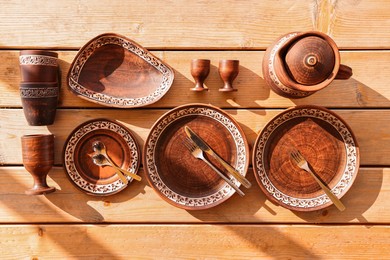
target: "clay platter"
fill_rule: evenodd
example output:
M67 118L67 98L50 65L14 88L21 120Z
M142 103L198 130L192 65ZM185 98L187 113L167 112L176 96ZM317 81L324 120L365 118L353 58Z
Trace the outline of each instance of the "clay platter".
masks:
M128 186L121 181L113 168L108 166L100 167L94 164L90 156L94 151L92 145L95 141L101 141L106 145L107 153L117 166L134 173L137 173L140 163L141 158L138 144L130 131L120 123L106 119L95 119L86 122L76 127L65 142L63 156L65 170L71 182L78 188L90 195L103 196L111 195L119 192ZM130 183L133 178L126 176Z
M349 126L335 113L325 108L307 105L309 106L297 106L280 113L267 124L257 138L253 150L253 168L256 179L260 187L270 200L286 208L297 211L309 211L318 210L333 204L311 175L298 167L289 155L295 149L299 150L309 163L319 178L323 180L338 198L344 196L355 180L359 166L359 149L355 138Z
M133 41L121 35L111 33L107 33L95 37L80 49L70 67L67 78L68 85L73 93L82 98L92 102L107 106L121 108L129 108L147 106L157 101L165 95L172 85L174 78L174 73L172 68L140 45Z
M180 106L168 112L158 119L152 128L144 146L143 157L143 164L148 182L155 191L166 201L174 206L188 210L195 210L211 208L223 202L232 196L236 192L204 162L192 156L184 145L183 140L187 137L183 127L188 126L210 145L210 147L238 171L243 177L247 172L249 161L249 148L244 133L238 124L225 112L213 106L204 104L190 104ZM224 172L223 168L212 158L209 158L214 165ZM234 179L233 182L239 187L240 183Z

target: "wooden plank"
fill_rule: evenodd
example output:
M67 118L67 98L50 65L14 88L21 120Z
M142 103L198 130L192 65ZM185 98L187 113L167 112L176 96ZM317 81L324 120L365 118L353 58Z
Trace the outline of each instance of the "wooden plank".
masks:
M300 226L284 226L240 225L236 226L226 225L181 225L175 226L159 225L143 226L135 225L125 226L119 225L99 226L83 225L79 226L69 225L33 225L31 226L4 226L0 230L0 248L2 252L2 257L9 259L77 259L81 258L102 259L135 259L146 258L157 259L161 258L174 259L211 259L218 258L241 259L332 259L385 259L389 257L388 251L390 230L390 226L325 226L321 227L308 225Z
M1 11L3 34L1 45L12 47L28 47L32 46L66 48L78 48L90 39L101 33L110 32L115 32L129 37L146 47L159 48L236 48L265 47L279 35L291 31L312 29L311 10L311 5L304 1L289 2L285 1L276 5L271 1L255 1L237 2L233 0L221 1L191 1L185 4L173 1L163 2L157 0L137 1L123 1L119 2L106 0L98 1L89 0L81 2L74 0L70 0L65 3L58 1L47 3L43 1L36 1L30 5L15 1L7 1L3 3ZM241 22L244 16L246 23ZM287 24L286 21L295 21Z
M235 195L225 202L218 206L207 210L195 211L187 211L172 206L163 200L147 183L143 170L139 173L143 178L142 182L133 182L123 191L115 195L104 197L96 197L87 195L76 188L67 177L62 168L56 167L49 172L48 184L57 188L57 192L43 196L27 196L23 192L32 186L32 178L23 167L0 167L0 195L1 199L0 208L0 223L86 223L206 223L346 223L357 223L361 224L378 223L389 224L390 214L385 206L390 199L390 168L361 168L352 187L342 199L347 209L343 212L339 212L336 207L332 206L319 211L302 213L288 210L280 206L275 205L268 200L256 183L252 169L249 169L247 176L253 185L250 189L241 188L247 194L243 197Z
M175 71L175 79L171 88L163 98L149 107L158 108L171 107L194 102L211 103L220 107L252 108L265 107L289 107L298 104L315 104L330 107L375 107L390 108L390 90L390 78L384 73L377 72L389 70L390 51L342 52L342 62L352 67L354 75L350 80L336 80L326 88L309 97L302 99L289 99L277 95L266 85L262 73L262 61L264 52L258 51L231 51L227 52L217 51L155 51L154 54L172 66ZM0 59L3 61L0 66L0 107L22 107L19 92L20 73L18 62L19 51L0 51ZM103 107L78 97L72 93L67 85L66 78L71 63L76 55L74 51L66 52L60 51L59 55L62 74L62 85L59 107ZM233 93L222 93L217 90L223 85L218 72L219 59L240 59L240 72L234 84L238 91ZM195 58L207 58L211 60L211 71L205 83L211 91L199 93L195 93L189 90L194 86L194 81L190 73L190 61ZM371 62L367 67L367 60Z
M50 3L39 1L26 5L21 1L5 1L0 11L2 19L2 36L1 45L5 47L33 47L78 48L90 39L101 33L112 32L123 34L149 48L246 48L265 49L278 37L289 32L296 31L319 30L332 36L341 48L389 48L390 44L389 30L390 8L386 0L364 1L332 1L328 0L314 1L280 1L276 4L273 0L260 1L252 0L243 2L231 0L219 1L192 1L183 5L174 1L164 2L156 0L115 2L107 0L96 1L90 0L81 2L74 0L64 2L56 1Z
M96 118L107 118L117 120L129 128L135 135L137 141L142 148L152 126L167 110L156 110L152 109L148 110L136 109L124 110L120 109L98 110L85 109L81 110L58 109L55 124L49 126L34 127L28 126L21 109L0 109L0 120L1 124L0 133L0 161L4 164L21 164L20 137L25 134L52 133L56 136L55 145L55 163L60 165L63 146L71 131L84 122ZM350 126L356 137L360 148L362 165L389 165L388 154L390 154L390 143L388 127L390 122L390 110L358 110L343 109L339 110L335 110ZM271 119L283 110L279 109L275 110L253 109L254 110L236 109L231 110L226 110L242 127L250 146L253 146L258 134Z

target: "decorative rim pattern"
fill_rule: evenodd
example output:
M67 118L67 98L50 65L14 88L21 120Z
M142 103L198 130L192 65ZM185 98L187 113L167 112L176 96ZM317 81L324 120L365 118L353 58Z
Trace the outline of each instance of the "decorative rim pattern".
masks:
M160 99L170 88L173 82L174 76L173 70L156 57L134 42L129 40L122 36L110 34L106 34L97 37L91 41L85 46L82 49L76 57L68 76L68 84L73 91L82 97L93 102L108 106L125 108L134 107L139 107L151 104ZM137 98L125 97L114 97L99 93L86 88L77 82L83 67L91 55L98 49L103 46L109 44L117 45L133 53L151 65L162 74L162 81L159 87L152 93L146 96Z
M319 107L309 106L303 107L297 107L283 112L274 118L263 130L256 141L254 149L254 157L253 159L254 171L260 185L262 185L271 196L283 206L286 205L295 208L313 208L324 207L331 202L326 193L317 197L305 199L292 197L283 193L275 187L268 177L264 163L264 159L267 155L265 152L269 139L274 131L285 122L292 119L300 117L311 117L323 120L335 128L342 138L344 142L346 153L346 165L342 176L338 183L332 188L332 192L340 198L343 194L344 195L352 184L357 174L359 158L359 154L356 141L348 126L339 118L335 115Z
M296 36L299 33L291 33L281 38L275 45L272 49L270 55L269 64L268 62L269 75L272 81L280 90L289 95L297 97L304 97L308 96L313 93L293 89L283 84L278 78L274 68L274 62L277 51L280 49L283 44L291 38Z
M249 163L247 156L249 150L247 147L245 136L234 121L227 115L210 106L204 105L187 105L175 109L162 116L156 123L152 129L145 145L144 160L144 166L154 189L166 197L175 205L184 206L188 208L196 209L197 207L208 208L216 205L222 202L234 194L235 190L230 185L226 184L217 192L208 196L195 198L187 197L177 193L169 188L160 177L156 165L154 156L157 143L165 128L174 122L188 116L197 115L208 117L222 124L229 132L235 141L237 149L237 163L234 168L241 174L245 176ZM238 181L234 179L233 182L238 186L240 185Z
M59 88L57 87L50 87L48 88L20 88L20 94L21 98L43 98L58 97L59 93Z
M65 144L64 151L64 165L67 173L75 185L88 193L96 195L109 195L117 192L125 188L127 186L119 179L113 183L105 184L97 184L91 183L84 179L77 170L74 164L75 160L74 156L76 147L81 139L92 131L104 129L114 132L123 138L130 152L132 160L127 170L135 173L138 169L140 157L138 152L138 148L135 140L127 129L116 123L102 119L86 122L75 129ZM126 175L126 177L130 182L132 178Z
M55 57L48 56L42 55L20 55L19 58L20 65L36 65L53 66L57 67L58 65L58 59Z

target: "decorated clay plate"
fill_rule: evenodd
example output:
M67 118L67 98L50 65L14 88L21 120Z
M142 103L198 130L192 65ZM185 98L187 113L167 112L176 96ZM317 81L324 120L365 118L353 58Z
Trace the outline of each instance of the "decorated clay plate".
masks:
M106 106L122 108L128 108L145 106L155 102L165 95L172 85L174 77L174 72L168 65L153 55L146 49L133 41L123 36L115 34L108 33L100 35L88 42L85 46L80 49L71 66L67 78L68 84L73 93L84 99Z
M107 196L118 192L124 189L127 185L121 181L113 168L108 166L100 167L94 164L90 156L94 151L91 145L96 141L102 141L106 146L107 153L116 165L131 172L137 173L140 163L140 152L135 139L129 130L119 123L105 119L96 119L84 123L75 128L66 141L64 148L64 166L70 180L80 189L88 194L93 195ZM129 182L133 179L126 175Z
M192 104L178 107L166 113L154 124L146 141L144 149L143 163L148 181L153 189L167 202L177 207L189 210L205 209L218 205L233 195L235 191L204 162L194 157L183 144L183 140L187 137L183 127L187 125L209 144L211 148L236 169L241 175L245 176L249 163L249 150L245 136L239 125L225 112L213 106L202 104ZM208 159L224 173L224 170L213 158ZM238 187L240 182L232 179Z
M289 209L299 211L309 211L321 209L333 204L310 174L299 168L289 155L295 149L301 152L319 178L323 180L339 199L346 193L353 183L357 175L359 164L359 149L355 138L349 126L335 113L325 108L314 106L299 106L287 110L278 115L267 124L256 140L253 153L253 168L257 182L269 199Z

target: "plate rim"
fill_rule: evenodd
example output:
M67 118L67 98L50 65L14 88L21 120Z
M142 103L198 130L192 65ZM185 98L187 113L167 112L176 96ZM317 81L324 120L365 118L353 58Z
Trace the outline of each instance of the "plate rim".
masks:
M146 106L154 103L161 99L170 89L174 80L174 71L168 64L134 41L122 35L115 33L103 33L89 40L84 46L80 48L71 64L67 74L67 84L72 93L83 99L87 100L91 102L106 106L120 108L133 108ZM109 42L104 42L100 45L94 46L96 42L105 38L121 40L123 44L117 44L118 45L138 56L161 73L163 75L163 79L159 87L153 92L146 96L137 98L123 97L114 97L91 90L78 83L78 79L81 73L82 69L86 62L95 50L107 44L115 44L117 43ZM93 51L88 51L91 47ZM80 61L83 57L85 59Z
M285 194L272 185L274 189L278 191L278 195L276 198L275 194L271 194L270 188L267 189L264 185L265 181L272 184L270 180L262 178L262 174L267 174L258 169L258 160L263 160L257 158L259 147L259 143L261 140L263 135L267 135L263 147L265 148L270 137L277 128L288 120L284 121L280 123L270 131L268 129L277 119L287 114L297 110L305 110L303 109L315 110L327 113L337 119L345 128L350 136L350 138L353 142L353 147L355 155L355 162L353 166L353 170L351 172L352 177L349 182L350 184L343 189L339 189L337 185L331 189L337 190L336 195L339 198L343 197L352 186L358 173L360 165L360 149L356 138L351 128L343 118L342 118L336 113L324 107L313 105L296 105L298 106L291 107L275 115L264 127L258 135L253 146L252 161L252 166L256 181L261 189L270 200L288 209L296 211L313 211L322 209L333 204L333 202L324 194L321 195L315 198L295 198ZM336 127L335 129L342 137L344 142L344 146L347 147L343 134L342 135ZM286 198L291 197L294 201L288 205ZM334 127L332 124L320 118L314 117L320 119ZM316 203L311 203L314 199L318 199ZM346 169L348 165L348 162L346 162ZM345 168L344 170L343 176L345 175ZM300 116L295 116L295 118Z
M105 192L97 193L84 188L77 184L71 176L69 168L69 164L74 163L73 157L74 153L69 155L72 159L68 165L66 157L68 145L72 137L81 129L91 124L100 122L104 122L115 125L122 129L126 134L130 136L132 142L131 143L135 148L135 152L138 158L135 160L132 158L134 162L129 164L134 170L135 174L137 174L139 170L140 165L142 158L139 145L135 137L131 131L125 126L117 121L105 118L97 118L95 119L89 120L82 123L75 127L68 136L64 144L62 153L63 165L66 175L72 184L80 190L89 195L101 197L102 196L107 196L115 194L121 191L127 187L133 179L128 176L124 176L129 180L129 184L125 184L119 179L113 183L109 184L102 185L90 184L93 186L105 186L114 185L114 189L109 192ZM77 142L75 143L74 147L76 147L80 139L87 134L91 133L91 131L88 131L77 138ZM79 176L85 183L90 183L81 177L82 176L76 171L75 175ZM100 129L93 129L92 131L101 130ZM106 129L104 130L114 131L110 129ZM116 134L121 135L116 132ZM125 140L126 144L128 142Z
M175 107L162 115L153 125L145 142L143 150L143 165L147 181L154 191L165 201L174 206L187 210L201 210L214 207L225 201L233 195L235 191L231 186L226 183L219 191L209 196L196 198L191 198L178 194L165 185L162 180L161 182L163 186L159 185L160 189L154 183L150 174L150 165L156 165L150 160L154 159L147 154L153 155L153 151L147 151L150 149L154 150L154 147L150 145L151 137L161 122L171 114L193 108L205 108L209 110L213 110L227 119L235 126L237 132L240 134L244 150L242 153L245 158L240 170L238 170L243 176L247 176L250 160L250 152L248 143L244 132L239 123L234 118L218 107L209 104L197 103L192 103ZM160 130L160 136L164 129L177 120L176 118ZM238 186L241 184L236 180L232 181ZM198 114L190 113L185 116L192 115L200 115ZM208 199L215 200L208 204ZM165 192L160 190L166 187ZM157 137L155 143L160 139ZM179 119L183 117L182 115Z

